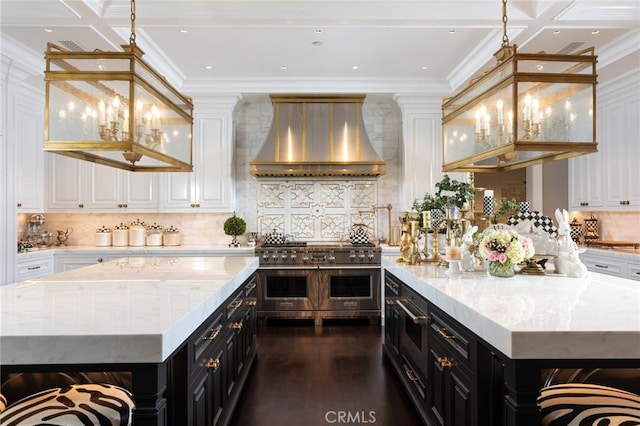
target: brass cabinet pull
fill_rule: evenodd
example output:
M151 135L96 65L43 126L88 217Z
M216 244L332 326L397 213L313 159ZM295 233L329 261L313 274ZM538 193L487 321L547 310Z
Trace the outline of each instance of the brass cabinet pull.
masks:
M439 357L438 356L437 361L441 368L452 368L454 364L453 363L453 362L446 357Z
M622 200L618 202L620 203L618 204L623 205L630 205L630 201L628 200Z
M238 299L240 300L236 300L230 304L230 307L234 309L240 307L242 305L243 301L242 299Z
M118 209L119 208L122 208L123 206L123 204L117 204Z
M392 299L387 299L385 300L386 304L390 306L395 304L394 300Z
M640 271L636 272L635 271L635 275L640 275Z
M239 322L237 322L231 323L229 327L232 329L237 330L241 330L243 326L243 322L241 321Z
M255 288L257 284L254 282L252 282L250 283L245 286L245 290L249 291L254 289Z
M390 281L386 281L385 284L386 286L392 290L397 290L399 286L399 285Z
M418 378L412 370L406 370L405 372L406 376L410 379L409 380L416 382L414 381L418 381Z
M220 362L218 358L214 359L210 358L206 365L207 368L215 370L214 371L214 372L217 370L220 364Z
M209 330L212 332L209 336L206 336L202 339L207 340L213 340L219 335L220 331L221 328L219 327Z
M437 328L437 330L436 330L439 335L446 339L454 339L456 336L447 333L447 329L443 327L441 328Z
M600 268L604 269L608 269L608 266L606 265L594 264L594 266Z
M84 203L83 205L82 203L77 206L80 208L84 208Z
M246 305L249 306L255 306L257 305L257 301L255 300L248 300L247 302L246 300Z
M17 207L22 207L22 203L18 202L17 205Z

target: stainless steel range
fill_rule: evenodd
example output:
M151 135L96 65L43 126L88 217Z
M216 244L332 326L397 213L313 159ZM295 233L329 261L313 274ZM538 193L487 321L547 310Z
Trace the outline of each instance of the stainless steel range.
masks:
M356 245L348 243L325 243L288 242L274 245L259 245L254 251L259 258L258 279L258 315L260 319L273 318L313 318L316 325L322 325L323 318L345 318L368 317L372 323L379 321L381 309L381 249L373 244Z

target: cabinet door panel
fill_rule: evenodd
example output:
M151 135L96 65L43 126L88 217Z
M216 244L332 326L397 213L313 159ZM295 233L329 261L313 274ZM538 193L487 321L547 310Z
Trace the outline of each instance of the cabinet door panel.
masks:
M626 168L622 166L621 161L626 158L624 138L625 109L622 105L618 104L616 105L608 105L602 110L603 144L607 144L603 148L606 158L606 163L609 169L607 176L608 181L607 188L607 205L615 207L620 206L620 202L625 198L625 180Z
M134 173L126 171L121 171L123 190L123 195L119 202L127 205L129 210L136 209L157 209L158 205L158 175L155 173Z
M227 140L226 115L222 114L201 114L197 119L197 130L201 139L199 143L197 168L196 195L197 201L203 208L218 209L226 207L228 203L230 187L232 182L230 178L230 148Z
M82 186L81 174L83 166L80 160L60 155L48 154L48 174L49 178L48 187L47 205L49 210L76 210L85 204L82 194L83 184Z
M30 102L25 102L21 99L17 99L14 115L15 123L14 122L15 131L11 135L11 141L15 143L16 155L16 200L20 210L41 211L44 205L43 186L43 153L42 149L43 131L42 125L43 121L41 105Z
M203 375L200 381L192 388L192 392L190 396L192 401L191 408L192 406L192 415L191 424L195 426L208 426L207 415L210 380L208 375Z
M120 170L118 169L97 164L90 164L88 167L88 190L86 206L91 209L106 209L111 210L116 209L119 202L120 195L119 180L119 174Z
M452 405L450 412L452 418L450 424L456 426L467 426L471 425L471 392L465 384L463 378L452 371L450 375L450 393Z

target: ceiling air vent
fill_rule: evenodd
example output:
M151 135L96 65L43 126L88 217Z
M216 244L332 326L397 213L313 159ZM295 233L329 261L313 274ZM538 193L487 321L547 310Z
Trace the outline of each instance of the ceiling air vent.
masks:
M570 54L575 51L585 43L583 42L575 42L575 41L570 43L555 53L559 55Z
M63 40L61 41L57 41L57 44L58 43L65 48L70 51L81 52L86 52L86 49L76 42L75 41L67 40Z

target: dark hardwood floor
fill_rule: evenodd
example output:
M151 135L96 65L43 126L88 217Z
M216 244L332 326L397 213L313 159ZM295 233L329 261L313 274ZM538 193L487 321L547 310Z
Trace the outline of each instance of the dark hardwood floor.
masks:
M270 320L266 326L260 325L258 332L258 359L250 376L232 422L232 426L309 426L337 424L399 425L410 426L422 424L389 364L382 356L383 331L382 327L357 320L341 321L326 321L322 327L315 327L312 322L294 320L274 322Z

